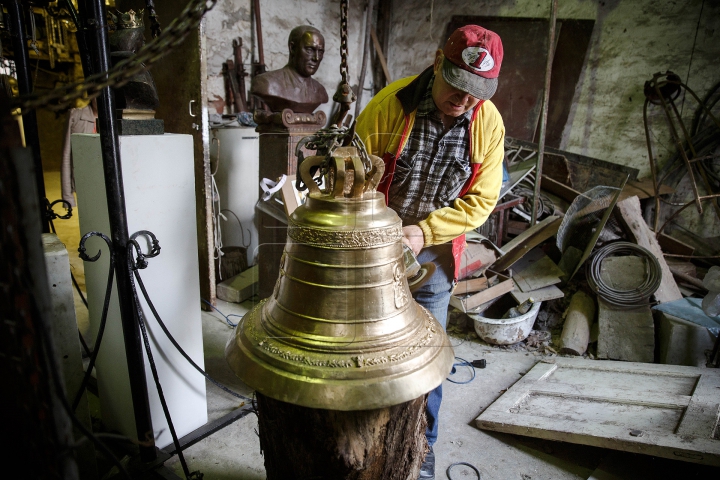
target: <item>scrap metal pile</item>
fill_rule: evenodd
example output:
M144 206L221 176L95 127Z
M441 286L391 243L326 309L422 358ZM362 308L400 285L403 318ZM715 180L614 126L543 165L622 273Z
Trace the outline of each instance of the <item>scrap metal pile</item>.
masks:
M720 196L720 124L713 112L720 99L720 83L701 101L674 73L657 74L646 85L645 123L652 176L639 181L638 170L606 161L546 147L541 175L536 175L537 144L506 137L506 166L508 171L498 204L486 224L469 236L459 282L450 303L457 310L451 315L450 330L508 349L520 349L547 354L563 354L628 361L700 366L720 364L720 328L718 282L720 275L718 243L720 212L716 199ZM660 168L653 159L654 145L647 121L649 108L663 108L676 154ZM697 109L690 127L683 125L678 105L681 98L697 100ZM538 181L543 189L535 203L537 223L532 226L533 188Z

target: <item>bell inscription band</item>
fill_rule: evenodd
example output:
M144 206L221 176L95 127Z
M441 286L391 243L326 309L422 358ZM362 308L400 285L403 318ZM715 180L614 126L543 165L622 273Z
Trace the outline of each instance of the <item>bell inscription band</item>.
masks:
M357 415L363 416L369 426L393 430L382 424L395 412L417 420L413 425L393 426L402 430L391 435L413 437L406 447L395 445L398 457L404 456L408 473L418 469L424 455L424 395L439 385L449 373L455 356L443 329L433 316L412 299L405 274L401 219L385 205L385 196L374 189L385 169L381 159L367 154L362 145L339 147L302 160L298 169L303 182L311 190L304 205L297 208L288 220L288 236L274 293L242 318L228 342L225 355L232 369L245 383L258 391L261 445L266 454L268 479L291 475L321 475L313 478L346 478L341 473L325 471L339 452L328 451L328 458L320 459L308 440L288 439L292 426L274 425L285 433L264 431L275 438L275 445L263 438L263 420L303 422L296 417L312 418L313 425L357 424ZM269 464L268 452L277 448L278 443L305 443L305 459L293 466ZM384 458L365 459L369 464L351 467L362 470L379 461L388 469L397 468L396 460L386 454ZM364 452L387 450L382 443L400 439L378 438L370 446L363 444ZM325 190L320 190L311 176L311 171L325 172ZM376 464L366 478L379 478ZM293 413L278 417L278 409ZM323 435L333 435L331 426ZM409 407L414 417L405 412Z

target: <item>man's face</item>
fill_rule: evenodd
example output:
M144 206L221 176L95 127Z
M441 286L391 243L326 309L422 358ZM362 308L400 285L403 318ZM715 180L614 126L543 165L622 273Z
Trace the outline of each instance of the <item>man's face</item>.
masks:
M453 117L457 117L467 112L473 108L479 103L479 99L472 96L468 93L455 88L447 83L442 75L441 69L443 57L442 52L438 50L434 66L435 77L432 89L432 97L438 109L444 114Z
M312 32L306 32L297 43L291 45L291 56L293 66L298 73L305 77L309 77L316 73L324 54L324 40L322 36Z

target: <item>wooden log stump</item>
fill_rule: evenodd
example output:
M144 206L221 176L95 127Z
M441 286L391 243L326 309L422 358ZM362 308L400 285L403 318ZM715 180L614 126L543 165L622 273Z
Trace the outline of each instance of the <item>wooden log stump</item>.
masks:
M263 455L268 480L307 479L341 480L405 480L417 478L421 464L427 451L425 407L427 399L426 395L402 404L380 409L356 411L339 411L307 408L276 400L257 392L257 404L260 444Z
M573 355L581 355L585 353L590 339L590 333L591 327L594 321L596 308L594 300L582 291L578 291L573 296L569 305L561 337L561 353Z

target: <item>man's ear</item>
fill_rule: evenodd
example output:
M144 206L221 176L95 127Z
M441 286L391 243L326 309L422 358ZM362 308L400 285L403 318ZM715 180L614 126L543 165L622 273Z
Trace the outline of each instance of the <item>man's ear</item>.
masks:
M440 70L439 70L442 64L444 57L443 53L441 49L438 49L436 52L434 64L434 72L435 74L439 73Z

